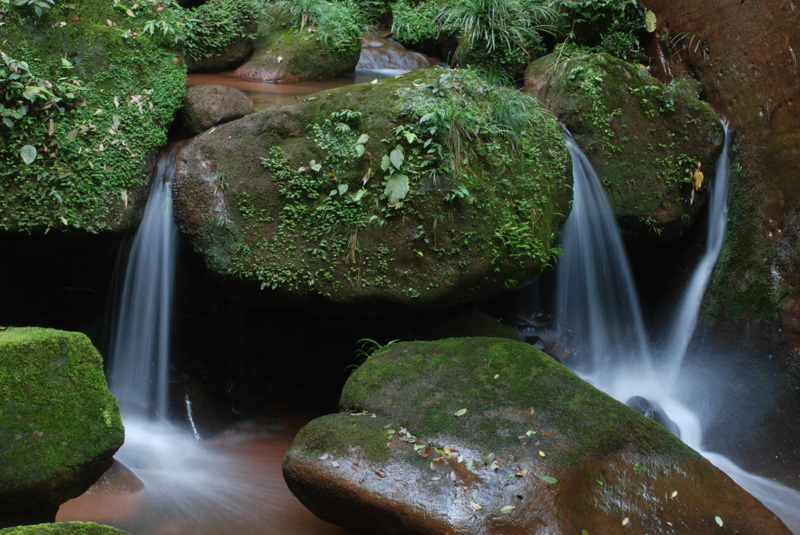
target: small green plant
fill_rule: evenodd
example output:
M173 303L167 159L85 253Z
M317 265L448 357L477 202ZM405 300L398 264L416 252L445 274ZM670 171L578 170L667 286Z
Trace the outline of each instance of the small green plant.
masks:
M552 33L556 14L550 7L538 0L454 0L456 1L443 3L438 19L443 26L452 26L459 28L464 39L473 48L479 43L489 52L499 48L511 51L517 49L527 52L531 46L541 41L541 33Z
M315 38L323 42L331 53L338 54L345 53L361 47L361 29L362 15L356 2L347 2L336 0L280 0L274 3L277 8L289 14L295 18L298 31L308 39Z
M425 43L436 40L440 32L437 20L439 9L434 1L430 0L418 3L413 0L400 0L392 6L392 35L400 42L412 48L424 46Z
M33 10L37 17L42 17L45 12L54 6L54 0L0 0L0 6L11 6L26 9L33 9Z

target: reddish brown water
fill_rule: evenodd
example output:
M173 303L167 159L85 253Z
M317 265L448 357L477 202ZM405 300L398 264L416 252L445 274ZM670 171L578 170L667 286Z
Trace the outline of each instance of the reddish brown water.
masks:
M126 492L124 488L100 488L96 485L85 494L62 505L56 520L92 521L117 527L136 535L352 535L350 531L319 520L294 497L286 486L281 473L281 460L300 426L296 421L284 420L278 423L235 430L208 442L208 446L229 475L236 478L235 487L239 493L230 504L230 482L219 482L221 490L217 499L208 500L208 496L214 496L214 482L202 494L205 502L197 506L197 510L187 509L180 496L167 496L150 493L147 487L137 492Z
M303 98L311 94L328 89L359 83L370 82L376 78L388 76L373 72L368 73L364 72L327 80L312 81L289 84L280 84L248 81L239 79L231 73L201 74L189 74L186 85L217 84L234 87L244 91L253 102L257 109L263 109L273 105L284 103Z

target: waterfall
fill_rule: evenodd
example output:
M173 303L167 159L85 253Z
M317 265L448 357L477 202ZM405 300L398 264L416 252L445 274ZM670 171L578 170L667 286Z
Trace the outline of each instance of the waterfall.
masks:
M586 157L569 134L565 131L565 139L572 159L574 180L572 210L562 230L563 255L558 264L556 297L558 309L556 315L562 340L567 339L572 352L567 364L584 374L591 376L612 368L621 355L634 356L637 363L648 367L650 363L650 352L638 297L617 223L599 178Z
M123 413L135 407L153 412L160 418L166 418L168 406L168 377L170 330L177 230L172 216L171 181L174 170L177 146L160 157L142 222L134 240L125 274L121 298L116 318L112 343L109 382L110 389L120 403Z
M727 125L723 123L725 130L725 140L723 150L717 162L713 182L711 186L706 250L694 271L683 296L669 332L670 343L665 352L668 377L673 383L677 378L691 338L695 330L703 296L723 243L727 220L727 192L730 175L729 136Z
M703 398L702 385L692 381L678 381L690 340L696 327L703 295L722 246L727 219L727 193L730 171L728 130L726 125L724 147L717 163L710 194L708 231L706 250L689 280L669 331L669 344L656 355L651 355L634 284L617 225L599 179L588 160L568 133L564 136L573 161L574 191L573 209L562 230L564 254L557 269L557 317L562 339L567 335L574 352L564 361L585 379L616 399L625 402L633 396L642 396L662 407L667 416L679 427L681 440L700 453L773 511L795 534L800 534L800 492L765 478L747 472L722 455L703 450L703 429L701 420L692 404Z

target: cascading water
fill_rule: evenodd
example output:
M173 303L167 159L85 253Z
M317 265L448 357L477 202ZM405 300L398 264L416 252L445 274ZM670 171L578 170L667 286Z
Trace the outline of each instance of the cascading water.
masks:
M166 418L170 332L177 230L173 220L171 201L171 174L174 170L177 147L173 149L159 159L149 199L142 222L133 243L128 262L111 350L111 361L109 384L111 390L121 404L123 413L137 408L151 411L162 418Z
M106 503L101 495L86 494L89 505L76 504L66 509L62 520L93 520L114 525L134 535L221 535L235 532L241 535L302 535L346 532L315 519L287 490L280 471L280 460L289 445L291 434L256 428L232 431L211 441L202 442L194 421L191 399L184 397L190 431L174 427L169 420L169 388L170 331L177 234L171 208L171 181L175 166L177 147L161 155L144 217L131 249L114 329L109 386L119 401L127 439L115 457L141 480L144 489L132 494L112 495Z
M616 221L599 179L587 158L567 131L565 138L572 159L574 180L573 187L573 207L562 231L564 253L558 265L557 301L559 314L558 321L563 335L568 332L576 368L585 374L601 373L611 367L617 354L638 355L644 363L649 360L649 348L637 294Z
M722 246L727 218L727 190L729 178L729 140L726 126L724 147L718 162L710 196L708 233L706 249L687 286L671 327L668 343L657 354L650 350L631 273L615 220L600 181L586 157L568 133L564 135L573 161L574 191L573 209L562 231L564 254L558 265L557 278L557 322L563 335L568 334L575 359L574 369L585 379L623 403L635 396L643 396L662 407L670 419L678 425L682 440L700 453L775 512L794 533L800 534L800 492L764 478L746 472L724 456L703 450L703 431L701 419L692 407L693 400L704 399L700 393L691 390L702 386L681 379L684 358L697 322L702 298Z

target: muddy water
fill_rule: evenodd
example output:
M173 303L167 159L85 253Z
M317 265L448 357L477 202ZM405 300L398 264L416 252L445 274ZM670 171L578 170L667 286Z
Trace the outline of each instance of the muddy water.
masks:
M218 84L234 87L244 91L253 102L257 109L263 109L278 104L284 103L303 98L313 93L342 86L368 82L378 78L394 75L394 71L365 71L327 80L312 81L289 84L280 84L248 81L239 79L231 73L201 74L189 74L187 81L188 86L207 84Z
M286 486L281 473L281 460L303 422L285 419L237 428L209 441L203 447L213 452L213 461L222 475L235 478L235 486L221 480L225 477L207 479L195 484L206 488L189 488L180 492L185 496L169 495L147 489L130 492L137 486L119 482L112 486L97 484L81 496L62 505L56 520L95 521L125 530L133 535L353 535L350 531L319 520L294 497ZM193 500L196 492L200 503L194 503L189 510L181 499ZM207 470L208 466L197 466L198 473Z

